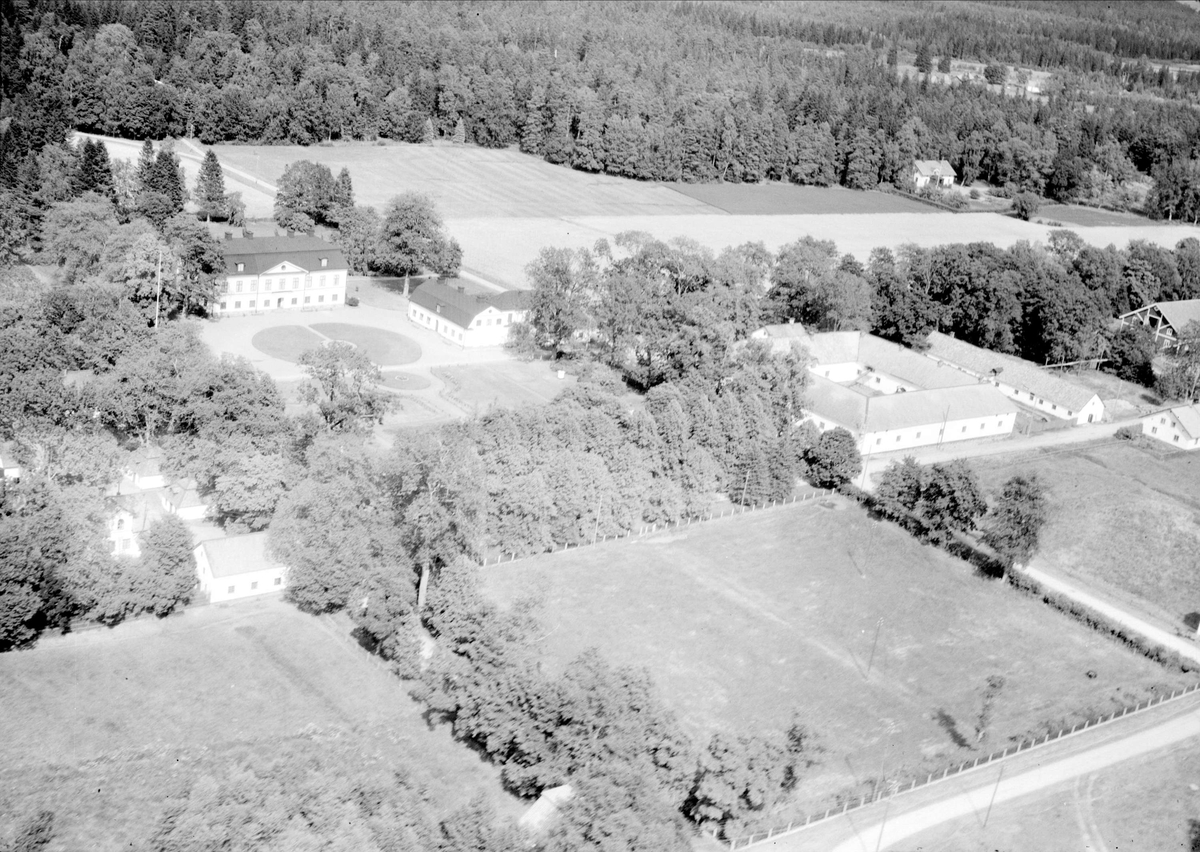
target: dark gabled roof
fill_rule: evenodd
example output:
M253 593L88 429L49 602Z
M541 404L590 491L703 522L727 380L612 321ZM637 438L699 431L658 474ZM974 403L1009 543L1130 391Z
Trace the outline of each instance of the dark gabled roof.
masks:
M332 270L347 270L347 264L338 246L316 237L300 235L291 237L260 237L229 239L220 243L224 252L228 274L260 274L286 261L310 272L321 270L320 258L327 258L328 262L325 268ZM236 266L239 262L244 264L244 269L239 273Z
M470 327L475 317L490 307L502 311L523 310L527 305L527 291L514 290L496 292L462 279L449 278L430 281L420 284L410 295L410 301L418 306L443 317L464 329Z

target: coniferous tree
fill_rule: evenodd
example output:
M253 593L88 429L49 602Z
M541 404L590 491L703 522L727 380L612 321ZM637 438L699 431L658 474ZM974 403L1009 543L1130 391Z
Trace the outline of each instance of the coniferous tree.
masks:
M465 144L466 137L465 126L463 119L459 117L456 122L451 140L453 144L460 145Z
M333 185L330 205L332 209L345 208L352 208L354 204L354 195L350 173L344 166L340 171Z
M139 194L151 191L151 185L155 164L155 154L152 142L146 138L139 153L136 170L136 176Z
M434 141L435 137L433 122L431 118L427 116L422 123L420 140L421 144L431 145Z
M98 140L94 141L89 138L85 142L82 149L76 181L77 193L81 195L86 192L93 192L115 203L116 196L111 166L105 144Z
M210 149L206 154L202 163L198 177L195 197L201 215L210 220L214 218L221 219L227 217L226 196L222 170L214 152Z
M918 48L914 65L918 71L923 74L929 74L933 68L932 59L932 53L928 43L922 43Z

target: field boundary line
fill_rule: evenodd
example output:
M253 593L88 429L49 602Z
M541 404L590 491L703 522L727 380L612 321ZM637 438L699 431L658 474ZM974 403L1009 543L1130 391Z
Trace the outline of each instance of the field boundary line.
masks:
M795 834L838 817L886 799L893 799L917 789L923 789L982 767L990 766L1020 754L1112 723L1127 716L1142 713L1168 702L1175 702L1200 690L1200 681L1187 687L1175 690L1168 696L1164 693L1133 705L1125 705L1120 710L1088 719L1068 730L1064 728L1053 734L1033 738L971 761L965 761L954 767L947 767L940 773L929 773L924 781L914 777L908 785L902 783L891 785L870 796L861 796L856 804L852 798L846 799L840 808L835 806L822 813L807 814L803 821L796 819L786 826L727 840L729 850L746 849L785 835Z
M500 553L493 559L485 558L479 562L480 568L529 559L548 554L555 554L620 540L686 528L695 525L747 513L814 501L820 498L837 495L837 491L830 489L816 489L811 492L756 504L734 506L728 511L723 510L715 513L711 510L701 514L687 517L675 522L643 524L619 534L594 535L591 541L557 546L552 550L520 555L513 553Z

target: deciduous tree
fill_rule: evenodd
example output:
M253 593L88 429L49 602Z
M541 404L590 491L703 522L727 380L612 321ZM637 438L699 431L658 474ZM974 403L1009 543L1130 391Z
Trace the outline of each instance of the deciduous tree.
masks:
M411 192L394 197L387 206L375 253L375 265L378 270L391 275L404 275L406 295L409 276L426 268L446 277L456 274L462 258L461 249L456 241L446 235L441 217L429 196Z
M376 388L382 378L380 369L358 348L339 340L302 353L299 363L312 379L301 389L305 402L316 405L329 430L354 431L380 419L394 404L394 397Z
M861 456L853 435L841 426L822 433L815 446L810 449L807 455L808 469L807 475L814 484L827 488L835 488L851 480L861 472L862 466Z
M528 321L536 330L542 344L560 354L576 332L584 329L589 321L590 307L594 297L597 275L596 265L590 251L545 247L526 269L526 275L533 286L531 295Z
M1048 518L1048 510L1045 489L1036 475L1016 475L1007 481L987 517L982 541L998 553L1006 570L1014 565L1027 563L1039 546L1042 529Z

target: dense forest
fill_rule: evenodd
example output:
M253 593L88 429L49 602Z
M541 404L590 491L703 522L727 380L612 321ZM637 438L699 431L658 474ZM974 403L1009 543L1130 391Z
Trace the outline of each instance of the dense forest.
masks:
M1155 69L1142 55L1190 60L1200 52L1189 10L1174 3L1106 4L842 4L624 3L616 15L612 4L442 3L307 3L297 7L257 2L90 2L86 0L4 0L3 13L4 159L19 162L73 128L140 139L187 135L209 142L317 143L323 140L387 138L414 141L463 133L468 141L487 147L516 146L556 164L641 179L699 181L779 181L870 188L882 183L905 186L912 159L950 159L962 178L1092 203L1129 204L1121 188L1140 173L1173 185L1168 197L1199 195L1200 115L1194 108L1200 75ZM1033 65L1066 70L1043 98L1010 97L981 83L931 84L926 75L899 75L887 56L898 46L917 53L919 66L952 59ZM1150 211L1171 218L1200 215L1197 200L1160 202L1153 196Z

